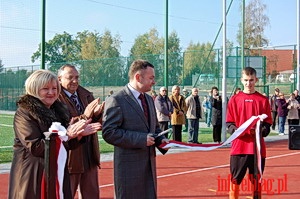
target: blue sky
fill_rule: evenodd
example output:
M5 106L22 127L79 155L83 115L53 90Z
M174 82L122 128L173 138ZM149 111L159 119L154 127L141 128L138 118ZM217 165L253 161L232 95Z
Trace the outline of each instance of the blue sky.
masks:
M109 29L113 35L119 34L123 42L121 46L121 55L127 56L135 38L139 35L146 33L152 28L156 28L159 32L160 36L164 36L164 13L165 9L164 4L164 0L46 0L46 31L46 40L52 39L56 33L62 33L65 31L74 35L85 30L102 32ZM40 18L41 14L41 0L0 0L0 58L6 67L13 66L31 65L31 55L37 50L41 35L40 30L41 22ZM213 42L222 21L222 0L169 0L169 32L176 31L180 39L180 43L183 50L188 46L191 41L195 43ZM296 44L297 40L297 21L296 8L297 0L262 0L267 6L266 13L270 20L270 26L266 29L265 34L270 41L270 46L291 45ZM227 18L227 37L237 45L236 40L236 36L238 28L238 24L241 20L239 8L239 4L242 0L234 0L233 4ZM222 35L217 39L216 48L219 48L222 44Z

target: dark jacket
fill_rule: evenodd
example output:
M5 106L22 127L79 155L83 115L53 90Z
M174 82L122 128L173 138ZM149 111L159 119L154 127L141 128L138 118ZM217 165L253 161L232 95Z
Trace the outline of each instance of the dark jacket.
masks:
M25 95L17 102L18 108L14 117L14 130L15 134L14 145L14 154L10 171L9 190L9 199L15 199L24 198L37 199L41 198L41 184L44 168L45 137L43 133L48 131L53 122L60 122L63 126L67 127L70 118L66 107L58 101L54 102L50 109L46 108L40 100L30 95ZM71 198L68 174L67 170L65 171L64 186L64 192L65 198ZM75 148L80 144L76 139L72 139L65 143L64 144L66 149Z
M286 117L288 113L288 109L287 108L288 104L285 99L278 99L277 98L276 103L278 107L277 109L278 115L278 117Z
M155 105L157 116L159 122L166 121L170 121L169 112L173 113L173 107L172 103L169 98L168 96L163 97L160 93L155 99Z
M221 95L219 100L218 100L212 97L210 99L211 104L212 108L212 114L211 121L212 125L222 125L222 102Z
M98 134L96 133L91 135L83 137L83 144L74 150L69 150L69 158L68 165L69 173L84 173L85 169L89 169L91 167L96 166L100 167L100 155L98 138ZM67 105L70 113L73 118L81 115L78 113L74 103L69 98L62 89L62 90L59 96L59 100L63 103ZM83 107L85 108L88 104L94 100L92 93L80 86L77 88L77 93Z

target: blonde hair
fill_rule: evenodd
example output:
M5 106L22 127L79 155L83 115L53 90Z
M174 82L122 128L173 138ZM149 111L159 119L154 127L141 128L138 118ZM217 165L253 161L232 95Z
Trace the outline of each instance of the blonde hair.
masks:
M41 69L34 72L26 79L25 84L25 88L26 94L33 96L40 99L39 92L40 89L50 82L56 82L57 86L57 90L58 94L60 93L61 89L58 78L57 77L54 73L48 70L45 70Z

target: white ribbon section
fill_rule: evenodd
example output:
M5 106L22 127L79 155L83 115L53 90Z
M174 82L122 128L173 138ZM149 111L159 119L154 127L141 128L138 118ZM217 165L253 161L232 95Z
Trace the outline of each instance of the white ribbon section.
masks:
M260 124L262 120L258 120L257 122L256 129L256 134L255 139L256 137L255 143L256 141L256 149L253 150L256 150L256 156L258 171L260 175L259 183L261 183L262 177L261 159L261 151L260 134Z
M59 136L63 138L60 138L64 141L66 141L69 138L66 135L67 130L66 129L64 126L62 126L60 122L53 122L50 128L49 127L49 132L53 132L58 133ZM66 136L66 140L65 139Z
M68 136L66 134L67 131L66 131L65 127L60 124L62 123L57 122L53 122L50 128L49 127L49 132L56 133L58 133L59 137L61 141L58 154L57 163L57 175L59 186L59 193L60 199L64 199L63 188L64 172L66 160L67 158L67 152L63 144L62 145L62 141L66 141L68 140Z
M200 150L207 151L216 149L226 145L230 143L242 134L247 128L253 126L257 121L256 130L256 142L258 143L259 147L259 155L260 153L260 148L259 133L259 129L260 121L261 121L268 117L267 116L266 114L264 114L257 116L253 116L240 126L222 145L212 146L205 146L205 143L203 146L196 144L192 145L178 142L174 142L171 140L170 139L170 143L164 144L160 147L163 148L170 148L175 147L186 148L194 150Z
M267 114L261 114L263 115L253 116L244 123L226 140L222 145L212 146L197 144L188 144L180 142L178 142L170 140L170 143L163 144L159 147L164 148L171 148L173 147L186 148L194 150L198 150L207 151L219 148L228 144L235 140L238 137L242 134L245 130L250 128L256 124L256 128L255 132L256 136L255 135L256 141L255 139L256 145L256 149L258 171L261 177L260 177L259 181L261 182L262 177L261 160L261 153L260 132L260 127L261 121L262 121L267 118Z

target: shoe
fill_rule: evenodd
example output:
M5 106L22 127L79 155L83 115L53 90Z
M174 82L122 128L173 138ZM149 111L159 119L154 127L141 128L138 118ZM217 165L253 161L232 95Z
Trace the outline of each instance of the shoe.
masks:
M192 143L196 144L202 144L202 142L197 142L199 141L195 142Z
M203 144L200 142L189 142L191 141L187 142L189 144Z
M283 133L279 133L280 136L283 136L285 134Z

